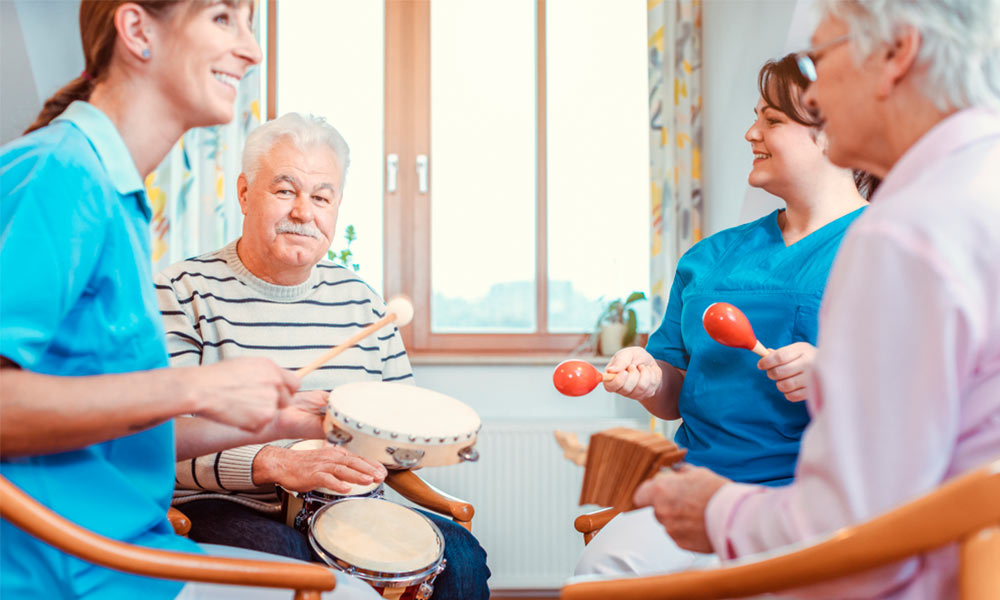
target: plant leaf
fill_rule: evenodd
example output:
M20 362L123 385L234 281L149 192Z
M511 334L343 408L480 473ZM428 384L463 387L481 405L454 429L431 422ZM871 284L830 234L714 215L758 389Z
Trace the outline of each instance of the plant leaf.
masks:
M627 305L633 302L646 299L645 292L637 291L630 294L626 300L625 305Z
M635 339L637 331L637 317L634 309L629 308L626 313L627 314L626 323L626 331L623 338L623 344L626 348L631 345Z

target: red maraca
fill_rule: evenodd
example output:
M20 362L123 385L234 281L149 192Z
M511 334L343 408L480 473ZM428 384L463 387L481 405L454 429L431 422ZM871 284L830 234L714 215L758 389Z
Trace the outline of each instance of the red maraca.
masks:
M763 357L771 352L756 339L749 321L743 313L733 305L721 301L708 306L703 315L703 326L711 338L723 345L747 349Z
M582 396L595 389L597 385L603 381L609 381L616 376L612 374L600 372L597 368L585 361L579 360L566 360L557 365L553 375L553 382L556 389L564 395L573 396Z

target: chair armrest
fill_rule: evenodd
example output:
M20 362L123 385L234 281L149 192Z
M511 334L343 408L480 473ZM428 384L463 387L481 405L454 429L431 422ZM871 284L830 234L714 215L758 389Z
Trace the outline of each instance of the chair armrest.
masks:
M621 600L708 600L743 597L792 589L852 575L902 560L957 541L962 547L961 587L965 590L987 590L980 595L965 593L963 600L992 599L1000 588L1000 569L985 566L991 557L1000 556L1000 484L1000 459L990 465L949 481L934 491L863 523L841 529L814 542L799 544L735 562L731 566L645 577L573 583L564 587L560 597L564 600L594 600L610 598ZM972 560L965 554L977 550L986 561Z
M582 514L575 519L574 524L575 529L584 535L584 541L586 545L609 521L622 512L621 510L613 507L602 509L588 513Z
M169 507L167 514L167 518L177 535L187 536L191 530L192 524L189 518L182 512L174 507Z
M385 480L386 484L406 499L432 511L451 516L453 520L471 531L471 523L475 510L472 504L444 493L425 482L410 470L390 470Z
M60 550L92 563L125 572L163 579L281 588L296 590L296 599L319 599L320 592L334 589L337 580L333 572L323 566L301 563L275 562L216 557L146 548L110 539L87 530L54 513L28 496L5 478L0 475L0 516L40 540Z

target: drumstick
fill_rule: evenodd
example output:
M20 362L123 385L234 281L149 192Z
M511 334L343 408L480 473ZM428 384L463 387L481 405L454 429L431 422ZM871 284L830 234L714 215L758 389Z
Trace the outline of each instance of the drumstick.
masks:
M342 343L335 346L309 364L294 372L300 379L315 370L333 358L391 322L395 321L398 327L403 327L411 321L413 316L413 307L409 300L404 297L395 297L387 303L385 316L366 327Z

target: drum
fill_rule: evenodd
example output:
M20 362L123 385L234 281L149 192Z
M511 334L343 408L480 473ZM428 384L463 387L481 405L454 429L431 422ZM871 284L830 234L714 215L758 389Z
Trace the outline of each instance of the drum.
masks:
M445 569L443 536L438 528L428 519L417 511L385 500L369 498L349 498L333 502L319 509L311 518L309 524L309 540L316 553L332 567L364 580L385 598L407 600L423 600L431 597L434 579Z
M373 483L368 485L350 484L351 488L347 493L341 493L325 488L319 488L306 492L298 492L279 487L279 494L282 500L282 512L285 516L285 521L288 526L293 527L304 534L308 534L308 522L310 517L322 507L334 501L348 497L368 497L381 498L384 493L383 483ZM325 445L324 440L303 440L290 445L289 450L306 450L319 449Z
M342 445L356 454L396 469L447 465L479 459L474 446L482 423L475 411L461 402L443 394L414 386L388 382L355 382L337 387L330 393L324 425L328 441Z

